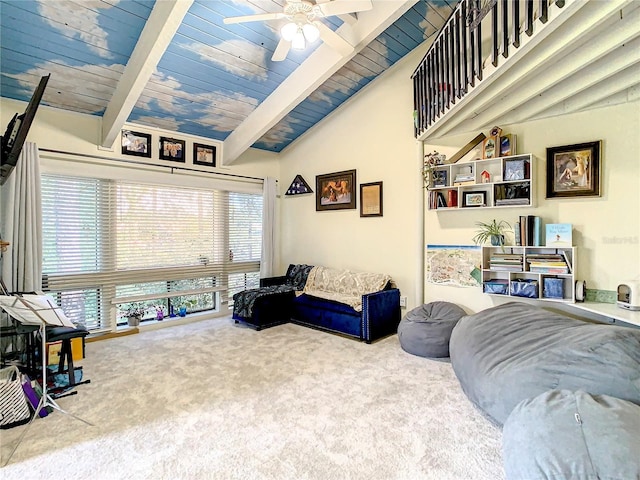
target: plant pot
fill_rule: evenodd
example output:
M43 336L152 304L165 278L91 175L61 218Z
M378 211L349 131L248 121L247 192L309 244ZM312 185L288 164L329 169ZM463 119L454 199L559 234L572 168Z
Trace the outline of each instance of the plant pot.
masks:
M504 235L491 235L490 239L492 247L493 246L503 246L504 244Z
M136 327L134 326L139 326L141 320L139 316L131 316L129 317L128 318L128 325L131 326Z

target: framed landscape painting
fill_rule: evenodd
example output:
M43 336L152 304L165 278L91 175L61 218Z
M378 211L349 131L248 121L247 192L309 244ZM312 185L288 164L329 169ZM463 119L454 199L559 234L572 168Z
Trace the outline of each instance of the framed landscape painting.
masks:
M316 211L347 209L356 209L356 194L355 190L356 180L356 170L344 171L316 176Z
M586 196L600 196L600 155L601 141L547 148L547 185L546 198Z

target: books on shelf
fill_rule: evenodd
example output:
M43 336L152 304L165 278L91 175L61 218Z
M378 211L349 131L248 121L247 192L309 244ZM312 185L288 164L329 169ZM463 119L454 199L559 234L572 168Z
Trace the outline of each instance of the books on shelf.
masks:
M507 254L494 253L490 256L489 263L489 269L496 271L523 271L523 260L522 255L516 254Z
M542 233L543 229L542 224L542 220L539 216L528 215L526 216L519 216L519 220L517 224L519 228L519 237L520 241L517 245L524 246L542 246Z
M547 224L546 228L545 245L551 247L572 247L572 224L566 223L562 224Z
M570 263L565 251L561 253L534 253L526 255L526 259L525 260L528 266L528 271L535 273L558 274L566 274L570 273Z

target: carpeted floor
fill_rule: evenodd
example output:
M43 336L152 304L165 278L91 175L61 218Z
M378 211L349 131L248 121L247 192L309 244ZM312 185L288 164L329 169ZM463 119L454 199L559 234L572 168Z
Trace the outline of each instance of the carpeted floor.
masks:
M227 317L86 344L87 358L82 361L85 376L92 383L78 387L78 395L58 400L61 407L95 424L93 428L59 412L35 421L8 465L0 470L2 480L54 479L308 479L502 480L501 431L472 406L463 393L449 363L412 356L402 350L395 335L370 345L288 323L259 332L237 325ZM3 465L23 427L0 431Z

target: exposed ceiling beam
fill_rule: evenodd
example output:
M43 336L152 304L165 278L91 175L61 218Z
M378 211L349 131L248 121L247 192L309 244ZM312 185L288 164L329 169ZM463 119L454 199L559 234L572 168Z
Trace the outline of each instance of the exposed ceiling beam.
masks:
M128 118L143 90L193 2L193 0L164 0L156 2L115 90L103 116L102 127L101 146L108 148L112 146L122 127Z
M345 24L335 31L355 47L343 56L324 43L317 48L295 71L230 134L224 142L223 155L223 165L228 165L234 162L239 156L290 112L295 107L357 54L369 43L413 6L419 0L389 0L375 2L372 10L359 13L357 22L353 25Z
M474 117L460 123L459 129L466 131L473 131L483 128L487 125L504 122L499 117L507 111L517 108L541 95L550 88L567 79L577 79L576 75L582 76L583 69L592 69L591 64L609 55L622 45L640 36L637 25L640 25L640 7L621 19L615 14L606 19L597 18L597 23L579 21L581 25L588 23L589 30L582 32L580 36L559 42L550 40L548 49L544 51L540 50L532 53L527 62L513 67L511 75L498 80L493 86L499 90L499 96L485 107L480 106L476 107L480 112ZM593 28L600 23L597 42L584 42L580 40L594 35ZM561 46L579 44L579 47L569 51ZM571 28L571 35L577 35L576 28ZM453 125L444 128L443 133L451 129Z
M564 80L536 97L519 108L505 115L501 121L506 124L520 123L536 116L552 106L563 102L575 95L588 89L602 82L611 82L611 89L610 94L616 93L637 83L637 69L628 68L640 63L640 37L619 48L612 53L583 69L580 74ZM628 69L624 82L620 81L619 85L613 80L613 76Z

